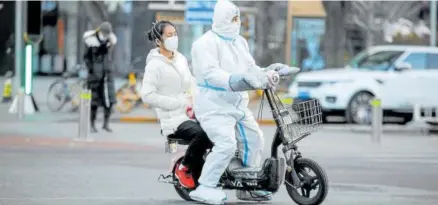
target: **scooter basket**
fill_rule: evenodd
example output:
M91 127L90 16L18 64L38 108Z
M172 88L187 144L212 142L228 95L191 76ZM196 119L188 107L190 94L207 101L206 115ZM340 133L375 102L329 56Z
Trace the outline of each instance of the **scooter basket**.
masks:
M279 109L274 109L272 110L274 118L282 129L286 132L290 134L294 138L298 138L319 130L323 121L322 116L321 106L318 100L309 100L303 102L295 103L291 105L284 105L280 102L276 102L276 107Z

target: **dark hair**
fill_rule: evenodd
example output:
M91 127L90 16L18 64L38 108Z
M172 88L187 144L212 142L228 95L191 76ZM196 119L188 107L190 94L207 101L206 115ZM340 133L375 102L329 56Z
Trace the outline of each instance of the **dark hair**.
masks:
M150 41L155 42L156 42L157 39L161 41L162 39L163 31L166 26L172 26L176 29L175 25L169 21L163 20L158 22L154 24L153 24L152 28L147 32L147 36Z

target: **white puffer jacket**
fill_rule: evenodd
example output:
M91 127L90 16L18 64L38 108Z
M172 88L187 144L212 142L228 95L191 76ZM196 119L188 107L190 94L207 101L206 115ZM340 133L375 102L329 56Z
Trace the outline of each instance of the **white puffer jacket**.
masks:
M191 91L196 91L196 85L188 66L187 60L183 55L176 51L172 60L160 54L158 48L151 50L147 57L145 71L141 91L141 95L143 102L156 109L157 115L160 121L163 136L166 136L174 133L178 126L183 122L189 120L189 118L186 113L186 108L189 103L189 100L191 96Z

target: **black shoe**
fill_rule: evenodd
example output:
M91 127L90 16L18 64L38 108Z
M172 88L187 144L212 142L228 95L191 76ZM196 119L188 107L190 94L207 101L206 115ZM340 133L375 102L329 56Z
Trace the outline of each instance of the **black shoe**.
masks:
M108 132L112 132L114 131L110 128L109 127L108 125L105 125L101 128Z
M95 126L93 124L90 128L91 133L97 133L98 132Z

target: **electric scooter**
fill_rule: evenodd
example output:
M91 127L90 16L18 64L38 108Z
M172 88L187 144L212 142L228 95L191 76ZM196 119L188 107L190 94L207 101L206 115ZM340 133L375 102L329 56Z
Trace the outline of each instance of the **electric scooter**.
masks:
M278 191L280 187L284 184L289 195L294 202L300 205L317 205L322 203L325 199L328 193L328 178L323 168L314 161L310 159L302 157L302 155L298 150L297 143L314 132L321 128L322 120L321 107L318 100L310 100L288 105L283 104L274 89L265 89L262 98L262 105L265 95L269 104L277 129L271 145L271 157L265 160L262 167L256 168L244 167L241 159L237 158L238 154L233 158L225 172L221 177L219 186L225 189L252 191L259 190L268 191L274 194ZM181 185L175 175L175 171L184 156L184 152L177 152L177 144L186 145L190 143L174 139L169 139L166 143L166 152L171 153L177 153L172 160L168 176L160 175L157 181L173 184L176 191L181 198L187 201L193 201L188 194L193 190L185 188ZM298 68L289 68L276 71L283 77L296 73ZM280 157L277 151L281 144L284 158Z

